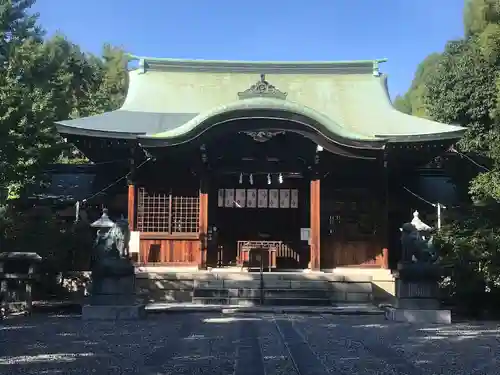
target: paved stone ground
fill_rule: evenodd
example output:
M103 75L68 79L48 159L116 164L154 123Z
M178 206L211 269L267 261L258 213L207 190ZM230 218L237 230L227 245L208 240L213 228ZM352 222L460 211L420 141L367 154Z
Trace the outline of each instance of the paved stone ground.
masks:
M294 315L252 314L225 314L205 312L186 314L178 313L151 315L147 320L137 322L84 322L78 317L57 317L39 316L11 319L0 323L0 374L130 374L153 375L168 374L253 375L388 374L454 374L497 374L500 363L500 324L492 323L417 326L388 322L379 316Z

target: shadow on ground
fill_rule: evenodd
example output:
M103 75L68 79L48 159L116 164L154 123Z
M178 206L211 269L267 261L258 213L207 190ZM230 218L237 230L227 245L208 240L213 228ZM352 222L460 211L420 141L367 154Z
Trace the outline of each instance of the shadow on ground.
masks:
M144 375L175 374L284 374L433 374L496 374L500 360L500 327L495 322L461 323L447 326L398 324L389 322L378 316L282 315L264 314L176 313L151 316L144 321L84 322L77 316L38 316L8 319L0 323L0 374L139 374Z

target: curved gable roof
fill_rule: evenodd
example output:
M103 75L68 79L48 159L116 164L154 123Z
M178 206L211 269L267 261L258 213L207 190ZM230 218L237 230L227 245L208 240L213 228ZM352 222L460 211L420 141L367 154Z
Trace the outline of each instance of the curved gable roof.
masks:
M275 116L280 112L289 112L288 119L293 118L293 114L308 117L318 124L318 131L324 135L354 142L379 142L381 138L389 142L407 142L446 139L459 139L466 130L462 127L443 124L401 113L393 107L387 89L387 77L378 73L378 61L326 62L247 62L159 59L143 58L140 62L139 68L130 72L130 85L125 103L119 110L85 118L57 122L59 133L114 138L162 138L171 143L204 131L204 127L214 126L216 119L210 122L209 117L234 118L246 111L258 116L258 111L272 111ZM315 77L323 96L332 97L327 113L300 104L300 96L295 101L258 98L248 101L244 100L216 106L206 111L189 111L192 107L187 106L177 113L177 107L166 102L166 98L177 94L171 92L164 72L201 72L230 74L268 72L278 79L280 75L295 74ZM321 77L326 77L327 81L323 82ZM213 95L207 90L206 96Z

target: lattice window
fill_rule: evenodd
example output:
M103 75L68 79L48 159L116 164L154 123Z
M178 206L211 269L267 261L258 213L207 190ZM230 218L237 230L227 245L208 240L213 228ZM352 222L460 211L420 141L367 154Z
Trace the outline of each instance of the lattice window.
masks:
M137 229L142 232L181 233L197 233L199 230L199 197L194 197L172 196L172 194L162 193L149 193L144 188L140 188L138 194Z
M199 197L173 197L172 208L172 233L196 233L199 229Z

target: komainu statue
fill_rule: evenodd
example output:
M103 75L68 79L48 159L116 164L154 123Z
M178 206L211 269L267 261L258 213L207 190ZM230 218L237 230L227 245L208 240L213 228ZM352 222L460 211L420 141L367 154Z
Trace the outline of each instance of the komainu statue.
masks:
M119 220L115 223L110 220L107 216L107 211L103 215L93 226L99 229L98 230L93 249L92 260L92 275L94 280L109 277L122 277L134 274L134 268L129 256L128 246L130 237L130 233L127 220Z
M420 220L418 211L414 211L412 222L403 224L401 231L402 257L401 261L405 263L435 263L437 259L438 255L433 244L433 239L431 234L433 230L433 228L424 223Z

